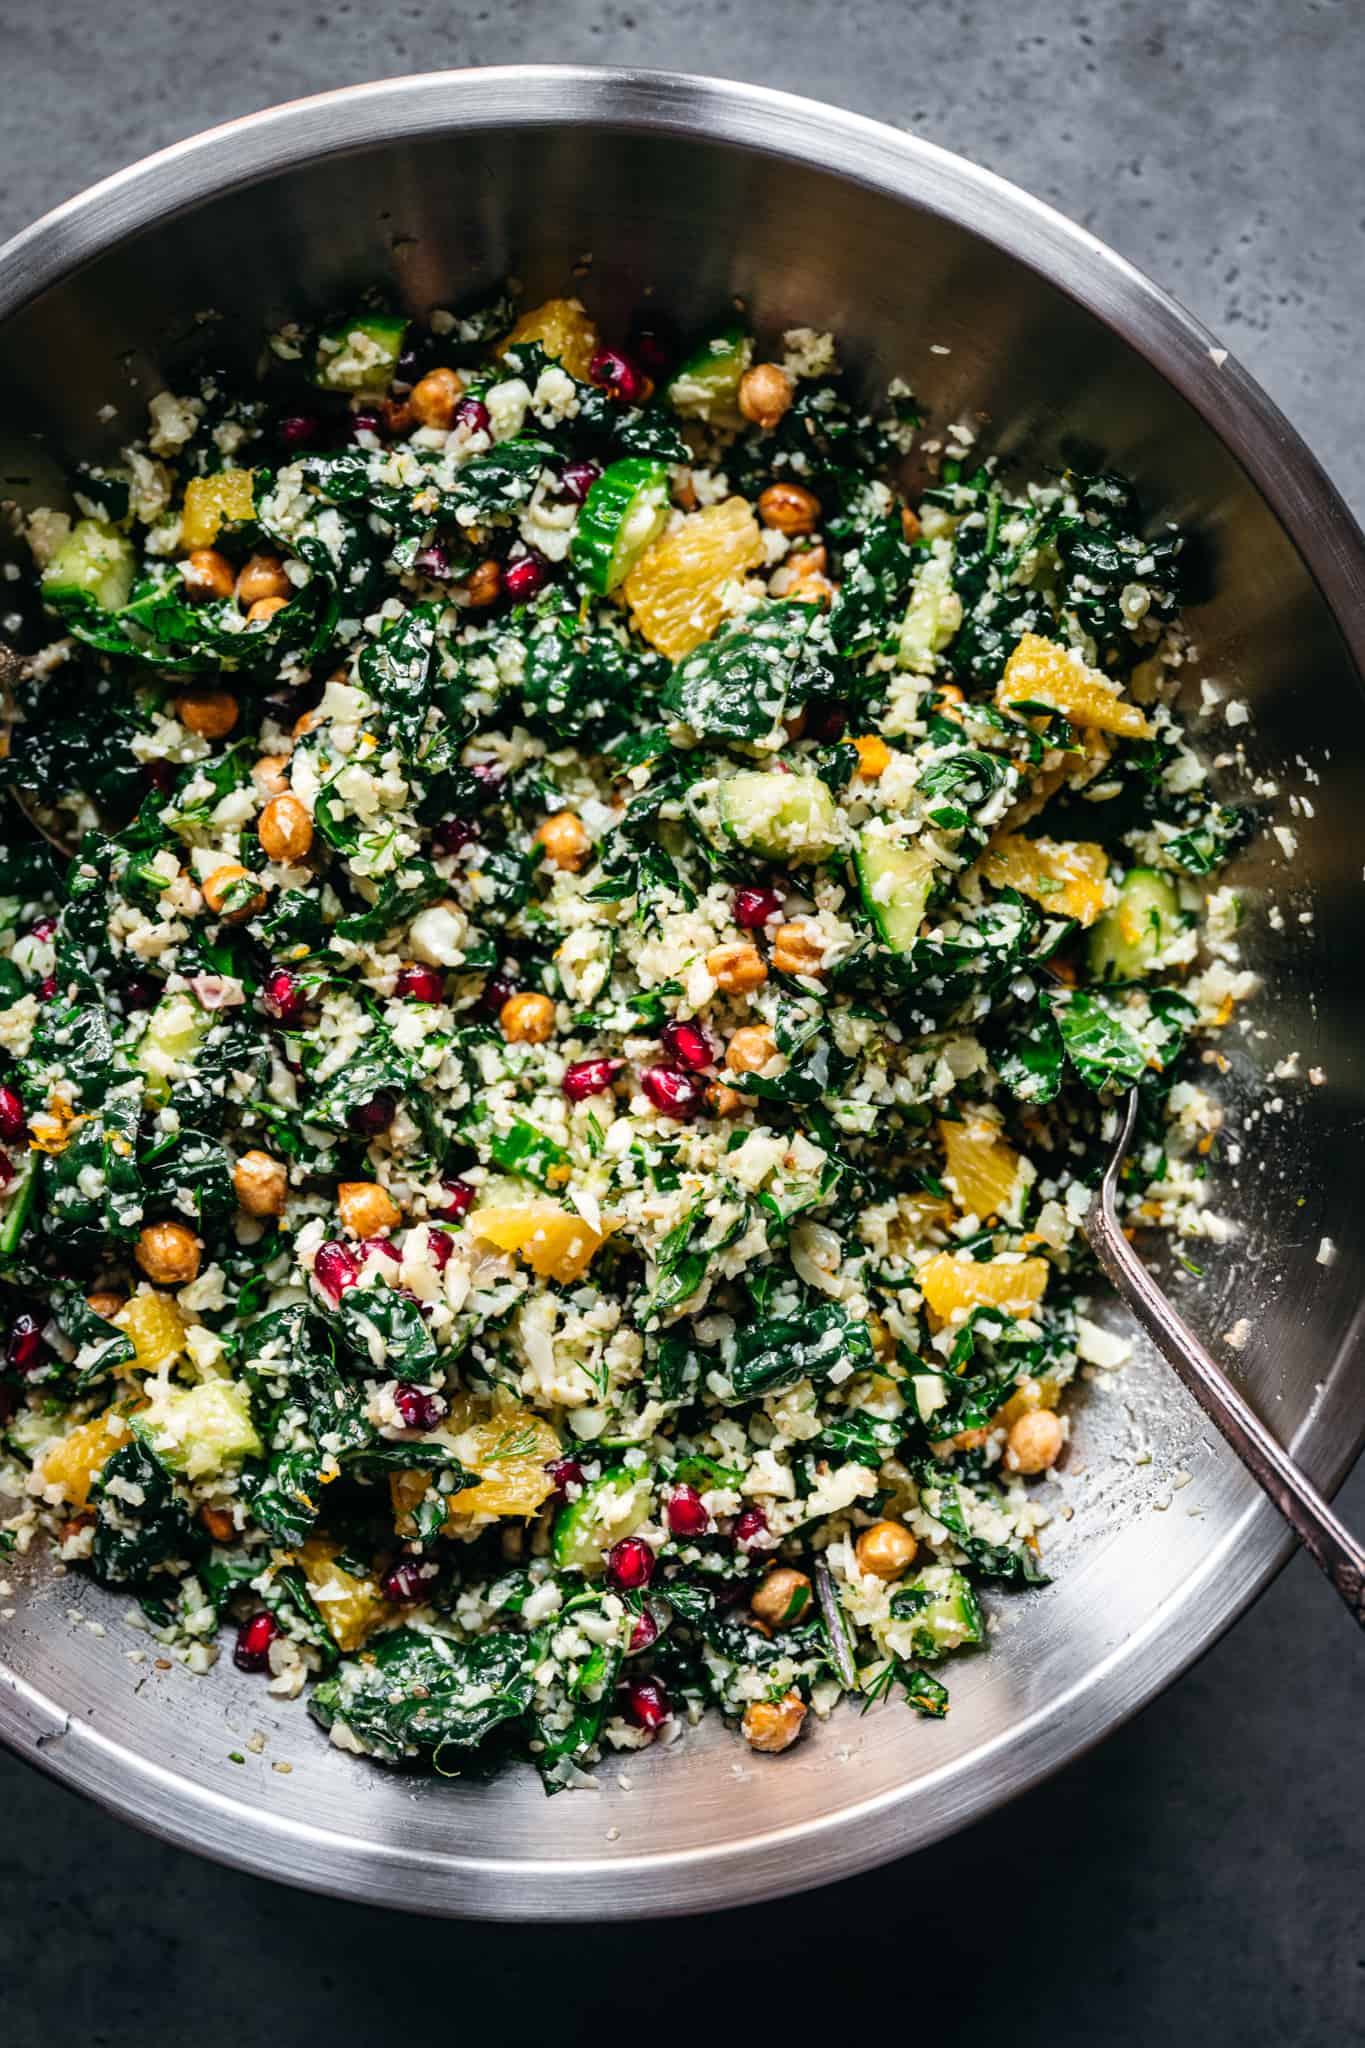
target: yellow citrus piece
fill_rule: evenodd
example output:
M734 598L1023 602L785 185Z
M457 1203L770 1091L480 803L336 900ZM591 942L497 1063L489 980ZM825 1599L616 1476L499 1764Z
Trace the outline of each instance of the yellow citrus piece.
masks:
M130 1438L131 1432L126 1416L110 1411L75 1428L49 1446L41 1460L39 1476L44 1487L60 1486L63 1499L78 1510L87 1506L91 1485L113 1452Z
M133 1343L135 1356L131 1367L151 1373L157 1373L165 1363L182 1355L185 1348L185 1322L177 1303L169 1296L148 1290L134 1295L112 1319Z
M940 1252L919 1269L916 1278L928 1306L944 1322L958 1311L968 1312L979 1306L995 1306L1012 1315L1028 1315L1037 1307L1045 1291L1049 1272L1048 1261L1036 1257L1013 1262L1000 1261L978 1262L969 1257Z
M1023 1415L1041 1409L1056 1409L1059 1404L1061 1389L1056 1381L1049 1377L1038 1379L1028 1376L1019 1382L1014 1392L992 1418L992 1426L1008 1428Z
M181 536L184 547L191 550L211 546L224 523L248 520L254 515L253 476L250 470L229 469L211 476L191 479L186 485L182 513Z
M980 865L988 880L996 887L1010 887L1037 900L1047 912L1076 920L1084 927L1091 925L1107 906L1111 892L1108 882L1108 857L1103 847L1093 842L1071 842L1009 834L998 838L982 857Z
M635 627L649 643L671 660L678 660L710 637L724 617L721 593L726 584L762 562L764 551L759 525L747 500L734 496L687 516L675 530L662 536L641 557L622 585Z
M454 1399L447 1425L455 1437L454 1456L466 1471L479 1473L479 1483L449 1497L444 1527L445 1534L458 1535L478 1516L530 1517L554 1491L554 1482L546 1468L563 1450L557 1433L545 1419L513 1403L492 1407L481 1397L465 1394ZM392 1473L389 1483L397 1533L408 1537L413 1531L409 1518L426 1493L432 1475L416 1470Z
M997 691L997 701L1003 709L1031 701L1056 708L1075 724L1128 737L1150 737L1152 728L1139 707L1123 698L1117 687L1083 662L1079 655L1038 635L1027 632L1009 657Z
M547 355L559 361L567 372L579 381L588 381L590 364L600 345L598 330L579 301L553 297L521 315L506 338L493 351L500 357L519 343L538 342Z
M336 1562L342 1546L323 1538L311 1536L296 1554L311 1595L331 1635L343 1652L357 1650L379 1621L391 1612L375 1580L350 1573Z
M940 1121L937 1128L947 1159L947 1174L955 1189L962 1212L986 1221L993 1217L1010 1215L1021 1191L1024 1163L1019 1153L1002 1140L998 1123L980 1116L961 1122Z
M468 1219L472 1234L522 1258L540 1278L569 1284L581 1278L595 1254L615 1226L604 1218L606 1226L600 1233L575 1212L550 1201L534 1201L520 1206L492 1206L474 1211Z

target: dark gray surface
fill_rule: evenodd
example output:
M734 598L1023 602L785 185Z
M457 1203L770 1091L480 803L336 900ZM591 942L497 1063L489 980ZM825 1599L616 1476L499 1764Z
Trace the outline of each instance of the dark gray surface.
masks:
M1142 2044L1157 2040L1334 2045L1365 2038L1365 1825L1360 1798L1362 1646L1309 1566L1297 1560L1258 1607L1183 1685L1102 1750L1011 1810L928 1855L817 1896L671 1929L540 1933L529 1969L525 1932L443 1928L306 1899L151 1845L6 1760L0 1761L0 2036L9 2048L179 2044L199 2011L209 2047L324 2034L337 2045L465 2034L515 2041L599 2039L610 2026L673 2030L680 2007L655 2001L675 1972L683 2010L729 2037L827 2016L843 2041L863 2038L891 2004L901 2029L932 2040ZM5 55L2 232L156 144L280 98L369 76L461 63L566 59L689 66L807 91L908 126L977 158L1064 207L1170 286L1215 327L1289 411L1358 508L1365 499L1356 334L1363 306L1359 107L1365 55L1352 5L1232 0L1159 10L1118 0L1027 11L1011 0L950 10L867 0L856 11L769 0L734 6L522 2L489 9L281 2L260 13L175 6L119 19L87 0L25 11L0 0ZM1341 1496L1348 1517L1365 1523L1365 1472Z

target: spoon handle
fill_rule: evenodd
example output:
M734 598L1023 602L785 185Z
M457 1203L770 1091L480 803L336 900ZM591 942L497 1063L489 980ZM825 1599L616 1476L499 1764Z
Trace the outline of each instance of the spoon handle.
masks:
M1358 1623L1365 1628L1365 1550L1334 1515L1331 1507L1267 1429L1187 1325L1131 1247L1119 1225L1114 1200L1118 1173L1131 1143L1138 1106L1137 1090L1128 1095L1123 1123L1106 1170L1085 1218L1085 1234L1108 1277L1150 1338L1330 1580Z

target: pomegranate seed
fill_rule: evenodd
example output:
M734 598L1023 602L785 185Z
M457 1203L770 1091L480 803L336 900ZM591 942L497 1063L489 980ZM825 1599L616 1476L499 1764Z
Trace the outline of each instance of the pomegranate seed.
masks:
M650 1102L659 1113L678 1120L687 1120L697 1113L704 1098L704 1086L691 1074L664 1067L653 1067L642 1073L642 1087Z
M843 735L847 722L847 708L840 703L832 700L810 700L806 706L806 736L822 742L834 742Z
M126 1013L138 1012L153 1007L157 999L156 985L146 978L139 977L131 980L125 985L122 996L123 1007Z
M413 568L419 573L434 580L449 580L452 572L449 556L445 547L440 541L432 541L414 557Z
M460 1221L468 1212L475 1202L475 1191L470 1184L461 1179L445 1178L441 1185L446 1198L444 1205L431 1212L444 1221Z
M441 1003L444 992L443 977L437 969L427 966L410 965L401 969L396 979L394 993L397 998L431 1004Z
M636 1590L648 1585L652 1576L655 1563L655 1554L648 1544L640 1537L625 1537L615 1544L608 1555L608 1575L613 1585L620 1590Z
M694 1023L674 1020L666 1024L660 1032L660 1040L665 1050L680 1068L691 1071L702 1070L715 1060L715 1050L703 1029Z
M690 1538L702 1535L710 1527L710 1516L695 1488L683 1482L675 1487L666 1504L665 1517L671 1534L679 1538Z
M581 1465L570 1456L550 1462L546 1467L547 1473L554 1483L556 1498L560 1501L566 1498L569 1485L581 1487L585 1481Z
M305 1006L305 993L296 977L285 968L271 970L262 988L262 1002L267 1012L287 1025L298 1020Z
M49 1001L57 994L57 978L55 974L50 974L42 979L38 987L38 995L41 1001Z
M559 475L560 490L575 503L583 504L592 486L602 474L601 466L592 460L584 459L566 465Z
M574 1103L608 1090L625 1062L617 1058L599 1057L573 1063L566 1068L561 1083L563 1093Z
M427 1587L438 1574L439 1567L433 1563L414 1558L404 1558L391 1565L381 1579L381 1590L385 1599L394 1604L405 1604L421 1598Z
M479 837L477 825L471 821L455 817L442 820L433 827L432 837L435 845L442 852L454 854Z
M652 1646L659 1634L659 1625L651 1611L646 1607L638 1617L629 1640L628 1654L637 1654Z
M549 579L549 565L545 558L534 550L507 563L503 578L504 588L509 598L515 603L527 603L536 596Z
M625 1688L624 1712L627 1719L636 1727L649 1731L657 1730L671 1715L671 1705L667 1692L661 1683L653 1677L639 1676L630 1679Z
M233 1654L233 1662L240 1671L256 1673L267 1669L270 1644L282 1633L272 1614L264 1612L257 1614L241 1626L238 1632Z
M405 1427L412 1430L427 1432L435 1429L447 1414L447 1405L443 1398L406 1383L400 1383L394 1390L393 1401Z
M44 942L53 936L56 929L56 922L53 918L45 916L36 920L30 929L30 936L37 941Z
M401 1264L401 1254L391 1240L378 1236L371 1236L359 1241L356 1247L356 1254L362 1265L371 1256L377 1254L385 1257L395 1264Z
M630 323L629 346L635 358L652 377L660 378L676 360L679 350L679 341L677 331L668 317L652 309L638 311Z
M0 1140L7 1142L16 1142L24 1136L27 1128L27 1118L21 1098L15 1089L7 1085L0 1085Z
M43 1347L40 1321L29 1312L21 1312L15 1318L10 1328L6 1346L6 1361L15 1370L26 1373L32 1371L38 1364Z
M517 992L514 984L500 976L493 976L486 982L480 998L480 1008L487 1014L494 1016L498 1014L507 1000Z
M487 408L479 398L471 396L461 400L453 415L452 425L457 428L462 427L469 433L487 432L490 425L490 416Z
M350 438L355 441L362 432L369 432L381 440L386 438L385 422L381 414L369 408L365 408L355 412L350 419Z
M433 1263L438 1272L443 1272L454 1250L454 1240L449 1232L429 1227L427 1235L428 1250Z
M755 1505L743 1510L735 1519L731 1532L734 1543L741 1548L748 1548L766 1534L768 1526L765 1512Z
M384 1131L391 1124L396 1108L396 1098L389 1090L380 1090L368 1101L353 1108L348 1117L349 1128L359 1135L371 1136Z
M589 367L589 377L594 384L606 389L609 396L623 403L633 405L643 401L645 389L644 374L635 363L617 351L600 348L592 358Z
M320 422L317 416L304 414L284 416L277 424L278 438L286 448L299 448L311 445L317 437L320 429Z
M358 1279L358 1269L355 1257L347 1246L337 1241L327 1241L320 1246L315 1256L313 1275L319 1286L336 1302L343 1292L356 1284Z
M779 913L783 906L783 897L773 888L746 887L738 890L733 898L732 911L736 924L745 929L758 929Z

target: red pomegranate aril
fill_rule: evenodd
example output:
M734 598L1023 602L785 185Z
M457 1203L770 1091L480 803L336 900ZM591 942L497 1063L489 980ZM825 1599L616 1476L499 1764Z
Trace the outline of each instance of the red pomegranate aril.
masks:
M436 968L413 965L401 969L396 979L394 993L397 998L436 1005L442 1001L444 993L443 977Z
M0 1084L0 1141L11 1143L19 1141L26 1134L27 1120L21 1097L13 1087Z
M318 416L303 414L285 416L277 423L277 434L280 441L286 448L301 448L311 445L317 438L320 428Z
M562 1078L562 1092L574 1103L607 1091L624 1064L621 1059L602 1057L575 1062L567 1067Z
M149 978L137 977L127 981L122 993L122 1005L126 1014L152 1008L158 999L158 992L155 984Z
M554 1485L556 1498L561 1501L567 1497L567 1490L570 1484L581 1488L584 1482L583 1470L578 1461L570 1457L565 1457L549 1463L545 1468Z
M694 1023L674 1020L666 1024L660 1032L660 1042L665 1050L680 1068L691 1071L698 1071L712 1064L716 1056L715 1049L703 1029Z
M345 1290L355 1285L358 1279L358 1268L356 1258L348 1246L334 1240L323 1243L316 1252L313 1270L314 1280L335 1302Z
M397 1100L389 1090L380 1090L368 1101L358 1105L349 1112L348 1121L350 1129L358 1135L371 1136L386 1130L394 1118Z
M457 406L452 419L452 426L456 428L462 427L469 433L486 432L490 425L490 415L487 408L481 400L471 396L463 399Z
M503 583L507 595L515 603L525 603L534 598L549 580L549 565L545 558L535 551L531 551L508 562L504 570Z
M386 438L385 422L381 414L376 411L367 408L356 411L352 416L350 423L350 435L353 440L363 432L368 432L382 440Z
M623 403L633 405L643 401L645 389L644 374L635 363L617 351L603 348L597 351L589 364L589 378L595 384L605 389L610 397Z
M621 1539L610 1550L607 1561L608 1577L617 1590L638 1590L649 1584L655 1565L655 1553L642 1538L632 1536Z
M659 1624L650 1610L645 1608L636 1620L628 1645L628 1654L638 1654L652 1646L659 1634Z
M282 1631L272 1615L263 1612L254 1616L239 1628L233 1653L233 1661L237 1668L245 1672L256 1673L264 1671L268 1665L268 1653L271 1645Z
M443 1398L406 1383L400 1383L394 1390L393 1398L394 1404L406 1428L424 1432L434 1430L444 1418L448 1410Z
M684 1482L675 1487L666 1504L665 1517L671 1535L681 1539L692 1538L704 1534L710 1525L710 1516L695 1488Z
M627 1719L636 1727L652 1732L660 1728L671 1715L671 1705L668 1694L659 1680L648 1676L632 1677L625 1686L624 1712Z
M602 473L601 466L592 460L584 459L566 465L560 474L559 482L561 490L572 502L581 504Z
M294 975L285 969L275 969L268 975L262 989L262 1003L267 1012L283 1023L296 1022L305 1007L305 992Z
M777 890L771 888L745 887L736 891L731 910L736 924L745 929L758 929L781 912L784 900Z
M392 1604L412 1603L422 1597L432 1580L437 1576L438 1568L435 1564L415 1558L403 1558L393 1564L383 1575L380 1584L383 1597Z
M704 1099L704 1086L692 1074L665 1067L654 1067L645 1071L641 1078L641 1084L651 1104L659 1113L678 1120L687 1120L696 1114Z
M29 1312L19 1312L11 1325L6 1344L6 1360L9 1366L18 1371L28 1373L38 1365L43 1347L40 1321Z
M459 853L465 846L479 837L478 826L473 822L462 818L452 817L440 821L433 828L432 835L434 843L440 851L451 854Z
M427 1235L427 1244L429 1255L438 1273L443 1272L454 1250L454 1240L449 1232L429 1227Z
M500 976L493 976L486 982L479 1000L479 1006L488 1015L496 1017L508 999L517 992L515 984Z
M473 1206L476 1197L474 1188L462 1179L446 1178L441 1184L445 1199L443 1205L431 1212L441 1220L456 1222L461 1220Z
M30 937L43 943L54 935L56 928L56 922L53 918L44 916L36 920L30 928Z
M847 709L843 704L832 700L810 700L806 706L806 736L821 742L833 742L842 737L847 723Z
M444 581L450 578L452 571L449 555L444 545L439 541L433 541L417 553L413 561L413 567L416 572L433 580Z
M369 1257L376 1254L384 1257L394 1264L401 1264L401 1253L389 1238L378 1236L371 1236L359 1241L356 1247L356 1253L362 1264Z
M749 1548L766 1534L768 1527L766 1515L762 1509L755 1505L743 1510L736 1518L732 1526L732 1539L738 1548Z
M49 1001L56 995L58 986L56 974L50 974L40 981L37 992L40 1000Z

